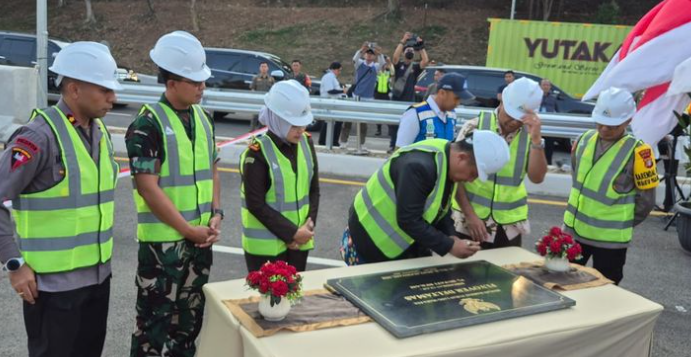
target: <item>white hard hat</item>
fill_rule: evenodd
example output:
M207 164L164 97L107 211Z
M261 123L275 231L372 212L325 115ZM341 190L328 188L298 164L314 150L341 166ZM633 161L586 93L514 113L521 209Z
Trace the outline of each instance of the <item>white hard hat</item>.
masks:
M110 52L106 46L95 42L83 41L69 44L58 53L53 64L49 69L59 75L59 79L66 77L98 85L113 90L121 90L122 86L117 79L117 65Z
M531 110L537 112L541 104L543 96L543 92L538 83L526 77L522 77L514 81L505 88L502 93L502 101L505 112L511 117L516 120L521 120L526 113L527 110Z
M305 126L309 124L313 121L313 117L311 110L309 93L305 87L295 80L286 80L274 84L264 98L265 105L274 113L292 125L297 126Z
M466 142L472 144L474 156L478 173L478 179L482 181L486 181L489 175L496 173L504 167L510 159L510 154L508 145L506 140L493 131L483 130L474 130L471 138L466 138Z
M636 111L636 105L633 96L628 91L614 87L610 87L599 94L597 102L591 116L596 123L609 126L617 126L632 118Z
M197 38L185 31L175 31L162 36L157 42L155 46L150 52L150 57L156 65L167 71L190 80L199 82L207 80L211 75L211 71L206 64L206 54L201 43Z

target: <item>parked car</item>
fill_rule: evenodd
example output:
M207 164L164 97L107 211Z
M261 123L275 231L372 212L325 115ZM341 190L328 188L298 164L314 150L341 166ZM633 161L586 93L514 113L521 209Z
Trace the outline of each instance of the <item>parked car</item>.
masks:
M259 67L262 62L267 62L269 66L269 73L278 81L285 79L293 74L291 66L279 57L269 53L254 51L234 49L212 48L205 48L207 60L205 61L211 70L213 76L206 81L207 88L244 90L248 90L254 76L259 73ZM311 95L319 95L320 81L311 76L312 82ZM230 113L218 112L214 112L214 119L219 119ZM235 113L231 113L236 117L241 117Z
M421 101L429 85L433 82L435 69L444 69L447 73L454 72L462 74L466 77L468 84L468 89L477 97L473 101L465 103L463 105L494 108L500 104L496 97L497 89L505 83L504 78L505 69L471 66L449 65L444 65L440 66L429 66L419 75L415 89L417 101ZM587 114L591 114L595 104L581 101L571 96L553 83L552 86L552 92L557 100L558 113ZM515 70L516 78L525 77L532 79L538 82L542 79L539 76Z
M37 64L36 59L36 35L14 32L0 31L0 65L18 66L25 67L33 67ZM48 67L52 66L54 60L60 50L71 43L66 40L53 38L49 38L47 55L48 63ZM118 76L120 81L129 82L139 82L136 73L132 70L126 67L120 66L118 69ZM55 95L58 91L55 84L55 80L58 76L53 72L48 70L48 85L49 99L55 100L58 97Z

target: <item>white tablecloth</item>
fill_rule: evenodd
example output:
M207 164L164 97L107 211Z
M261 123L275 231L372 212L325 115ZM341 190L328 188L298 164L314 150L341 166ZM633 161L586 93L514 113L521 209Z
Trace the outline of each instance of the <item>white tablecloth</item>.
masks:
M198 357L237 356L284 356L289 357L318 356L322 357L451 356L580 356L648 356L655 322L662 310L662 306L635 294L613 285L562 293L576 301L576 306L562 310L401 339L396 338L375 322L300 333L284 332L268 337L256 338L238 323L221 300L244 298L253 294L244 287L244 278L231 281L207 284L204 288L207 300L205 320L199 343ZM455 257L434 257L342 268L327 269L305 272L303 281L305 290L320 289L325 281L330 278L437 265L459 262ZM485 260L500 265L539 260L539 256L520 248L505 248L480 252L468 260Z

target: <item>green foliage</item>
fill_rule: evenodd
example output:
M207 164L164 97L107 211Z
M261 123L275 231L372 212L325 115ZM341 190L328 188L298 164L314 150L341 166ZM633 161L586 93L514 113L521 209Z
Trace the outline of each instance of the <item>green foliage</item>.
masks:
M437 25L427 25L426 27L414 29L413 32L421 36L426 43L432 43L436 42L444 36L447 32L447 28L443 26Z
M598 8L597 12L595 15L595 23L606 24L618 24L620 20L621 10L619 6L615 0L613 0L606 2L602 3Z
M285 45L295 45L299 39L303 37L305 33L309 33L309 26L304 24L299 24L291 26L276 29L272 29L263 27L250 31L244 32L240 37L241 41L249 43L261 43L270 42L281 43Z

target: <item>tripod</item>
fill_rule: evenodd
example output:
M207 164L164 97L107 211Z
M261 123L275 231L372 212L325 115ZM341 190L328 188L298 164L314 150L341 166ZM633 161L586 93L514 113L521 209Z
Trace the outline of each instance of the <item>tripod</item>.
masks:
M669 164L665 166L665 175L663 178L665 182L665 193L664 208L668 211L673 209L674 204L680 201L686 200L687 198L684 194L678 182L677 177L679 161L675 159L676 149L679 137L684 134L683 133L682 127L678 126L670 133L673 137L672 145L669 149ZM668 221L663 230L666 231L674 222L680 213L676 212ZM675 199L678 192L679 199Z

